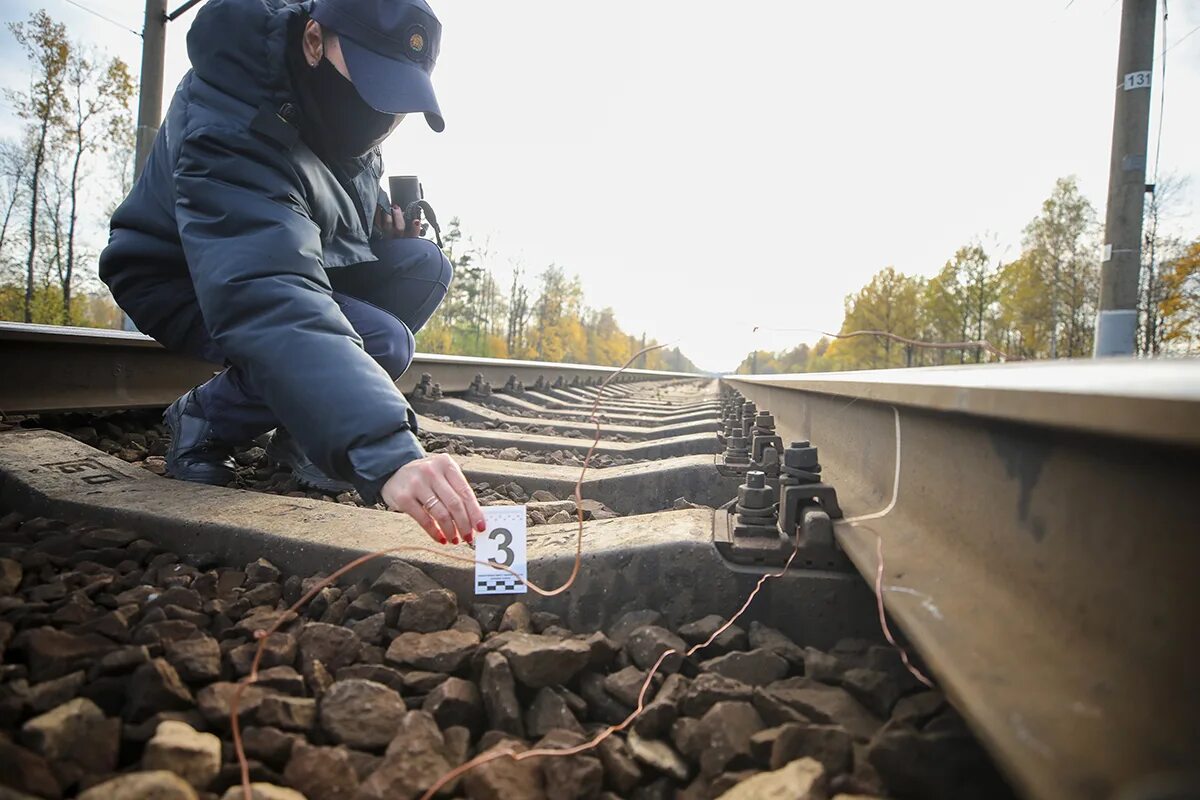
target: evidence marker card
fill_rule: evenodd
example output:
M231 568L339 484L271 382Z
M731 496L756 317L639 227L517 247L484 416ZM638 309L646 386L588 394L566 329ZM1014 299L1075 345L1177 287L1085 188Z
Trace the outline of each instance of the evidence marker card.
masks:
M487 566L491 563L512 569L523 578L527 578L526 549L526 507L522 506L486 506L482 508L487 526L487 531L475 537L475 595L526 593L528 588L508 571Z

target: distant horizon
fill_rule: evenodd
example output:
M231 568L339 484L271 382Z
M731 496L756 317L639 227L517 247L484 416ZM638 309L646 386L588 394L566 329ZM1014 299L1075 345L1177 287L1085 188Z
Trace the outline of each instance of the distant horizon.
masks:
M1103 216L1107 186L1120 7L1105 0L1051 3L1023 0L998 7L968 8L945 0L916 9L878 2L850 9L747 4L732 30L716 4L669 2L638 9L636 26L602 9L531 0L500 4L432 1L446 32L434 81L447 121L445 134L433 134L418 117L405 122L384 148L388 174L419 174L440 218L460 217L464 231L487 249L501 282L519 262L530 279L552 262L581 278L589 305L613 307L621 328L671 343L707 372L729 372L752 350L779 351L820 336L776 329L839 330L845 299L883 266L930 277L962 244L982 239L1004 263L1020 254L1022 231L1059 178L1077 174L1081 190ZM1171 5L1165 42L1168 62L1160 174L1192 178L1172 227L1194 239L1200 232L1200 111L1188 98L1200 96L1200 33L1183 38L1200 23L1200 7ZM0 9L0 22L20 21L42 7L71 32L140 67L140 44L141 6L130 0L88 0L87 5L120 24L111 24L61 0L14 0ZM188 66L184 39L195 9L168 27L165 103ZM4 86L23 86L28 71L12 41L0 54ZM1148 159L1152 171L1157 153L1161 63L1155 64ZM93 212L83 222L93 251L103 245L104 222ZM0 102L0 136L16 131L11 107ZM1164 49L1160 12L1156 60Z

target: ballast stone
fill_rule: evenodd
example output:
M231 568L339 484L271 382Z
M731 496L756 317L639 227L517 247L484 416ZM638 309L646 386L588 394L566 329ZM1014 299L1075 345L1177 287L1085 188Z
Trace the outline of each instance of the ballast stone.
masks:
M321 729L335 741L357 749L370 750L382 750L392 739L400 722L406 712L405 704L397 692L381 684L361 679L336 681L320 700L319 713Z
M801 758L777 770L756 775L738 784L721 795L717 800L822 800L825 796L825 777L823 767L816 761L810 758Z
M589 663L592 649L586 642L576 639L560 639L549 636L533 634L506 633L500 635L506 637L495 649L508 660L517 681L530 688L539 688L567 683Z
M181 777L197 790L205 790L221 770L221 742L214 734L198 732L182 721L164 721L159 724L155 734L146 745L142 761L143 768L149 770L167 770Z
M92 787L79 795L78 800L197 800L197 793L190 784L174 773L166 770L137 772L117 777Z

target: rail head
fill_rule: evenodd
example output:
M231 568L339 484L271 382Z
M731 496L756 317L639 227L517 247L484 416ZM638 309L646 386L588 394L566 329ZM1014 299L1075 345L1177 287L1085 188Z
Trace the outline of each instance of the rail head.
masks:
M1172 359L1129 359L1071 360L823 373L774 375L726 375L722 379L736 387L758 386L942 412L946 412L1166 443L1200 445L1200 358Z
M137 332L0 322L0 360L4 365L4 381L0 382L0 411L6 414L165 406L189 388L208 379L220 366L167 350L150 337ZM498 389L511 376L531 387L539 378L596 384L612 375L619 368L608 366L417 353L409 370L397 383L403 391L410 391L427 371L445 392L465 392L480 373ZM621 381L704 379L712 376L690 373L637 369L628 369L617 378Z
M1200 759L1200 694L1194 691L1200 587L1195 578L1200 542L1192 499L1200 482L1200 362L1194 359L1065 362L780 376L728 376L722 380L771 413L784 440L809 439L819 447L823 478L834 485L847 518L834 528L839 544L867 580L879 584L889 614L1023 795L1038 800L1129 796L1141 782L1193 769Z

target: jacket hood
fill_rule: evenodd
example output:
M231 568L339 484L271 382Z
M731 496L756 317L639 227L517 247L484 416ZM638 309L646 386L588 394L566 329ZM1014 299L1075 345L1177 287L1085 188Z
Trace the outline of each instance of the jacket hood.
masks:
M290 23L311 10L314 0L209 0L200 9L187 35L187 50L195 75L227 94L256 107L266 103L280 102L291 93L285 56Z

